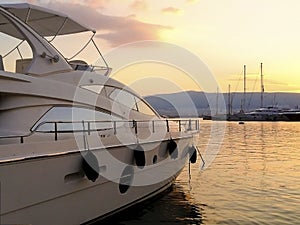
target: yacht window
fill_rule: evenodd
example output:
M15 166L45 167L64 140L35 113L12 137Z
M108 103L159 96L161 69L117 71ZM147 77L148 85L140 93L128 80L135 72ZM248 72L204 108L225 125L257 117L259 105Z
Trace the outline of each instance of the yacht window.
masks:
M73 107L54 107L48 111L36 124L32 129L37 131L44 132L53 132L55 129L55 122L57 122L57 132L65 131L63 132L79 131L83 131L83 125L82 121L85 121L84 129L88 129L87 122L91 122L90 127L91 130L95 130L112 129L113 125L110 121L121 120L121 119L117 117L104 112L94 110L85 108Z
M100 94L104 87L103 85L82 85L81 87L85 89L89 90L95 93Z
M127 91L115 88L113 91L109 91L108 94L111 99L128 107L131 109L138 111L137 110L137 104L135 96L128 92Z
M80 86L83 88L99 94L103 91L105 91L105 95L108 95L111 99L127 106L142 113L147 115L156 116L156 113L141 99L135 96L124 90L119 89L107 86L99 85L83 85L85 86Z
M156 116L155 112L144 102L140 99L137 99L137 103L138 111L142 113L147 115Z
M111 99L128 107L135 110L147 115L156 116L156 114L143 100L124 90L123 90L116 88L105 86L105 89L107 94Z

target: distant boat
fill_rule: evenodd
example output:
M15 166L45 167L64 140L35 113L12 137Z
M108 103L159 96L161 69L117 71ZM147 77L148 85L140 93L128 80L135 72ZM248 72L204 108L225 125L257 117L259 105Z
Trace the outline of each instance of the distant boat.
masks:
M300 121L300 109L290 109L292 110L285 111L282 113L284 116L285 117L289 120L287 121Z
M286 108L281 108L277 106L270 106L268 107L259 108L255 110L248 113L245 113L247 120L252 121L288 121L288 119L284 114L285 110L290 110Z
M274 106L269 106L267 107L259 108L253 111L246 113L238 113L231 115L227 115L227 120L230 121L242 121L240 120L247 121L300 121L300 109L280 108L282 107Z
M263 65L262 62L260 67L261 75L261 106L253 111L247 112L243 111L245 110L245 105L246 99L245 101L246 91L246 66L244 66L244 96L242 101L241 108L240 112L233 114L231 114L231 99L229 99L229 112L227 115L226 119L229 121L242 121L240 120L247 121L300 121L300 109L292 109L288 107L271 106L263 107L264 93L263 74L262 69Z

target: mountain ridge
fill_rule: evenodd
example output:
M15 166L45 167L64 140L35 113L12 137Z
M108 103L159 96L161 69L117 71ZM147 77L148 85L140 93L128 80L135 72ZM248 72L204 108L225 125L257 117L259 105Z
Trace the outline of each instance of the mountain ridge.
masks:
M180 92L167 94L161 94L145 96L146 101L161 115L172 117L196 117L204 115L209 115L216 112L221 113L227 113L228 109L228 93L207 93L199 91L188 91L184 92ZM278 106L294 108L300 108L300 93L278 92L266 92L264 95L264 106ZM246 93L246 102L244 108L245 111L251 111L257 108L260 108L261 100L261 92L254 92L252 93ZM244 92L231 92L232 110L234 112L241 110L241 103L244 96Z

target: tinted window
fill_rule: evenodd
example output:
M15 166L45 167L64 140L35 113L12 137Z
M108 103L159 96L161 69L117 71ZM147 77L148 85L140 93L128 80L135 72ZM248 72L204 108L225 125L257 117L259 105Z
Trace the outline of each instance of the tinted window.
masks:
M109 98L110 98L115 101L124 105L131 109L137 110L137 103L135 97L135 96L128 92L127 91L115 88L109 94Z
M147 115L156 116L155 112L144 102L140 99L132 94L124 90L119 89L110 87L105 87L106 91L111 99L128 107L135 110Z
M98 94L100 94L104 87L103 85L82 85L81 87L85 89L89 90Z
M144 102L140 99L138 99L137 102L138 111L144 114L149 115L155 116L156 115L152 109Z
M52 122L57 122L57 130L62 131L83 130L83 127L88 130L88 122L92 122L90 124L90 129L111 129L113 124L109 121L120 120L120 118L111 115L105 112L96 111L91 109L75 107L54 107L47 112L36 124L32 129L43 132L49 132L55 130L55 123ZM85 121L84 126L82 121Z

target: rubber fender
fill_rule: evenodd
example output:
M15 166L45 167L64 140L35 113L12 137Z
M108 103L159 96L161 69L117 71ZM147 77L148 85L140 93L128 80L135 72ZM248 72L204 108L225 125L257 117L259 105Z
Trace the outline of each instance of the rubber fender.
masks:
M141 145L138 144L134 149L134 158L137 166L141 168L143 168L144 167L146 163L145 152Z
M176 142L171 138L168 143L167 145L167 149L169 153L169 155L170 155L172 159L176 159L178 156L178 151Z
M98 161L96 157L91 151L87 151L87 153L84 157L83 155L82 166L82 168L84 172L88 179L94 182L96 181L99 176L99 165Z
M191 147L190 148L190 161L192 164L196 163L197 159L197 152L195 147L193 146Z

